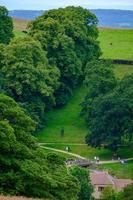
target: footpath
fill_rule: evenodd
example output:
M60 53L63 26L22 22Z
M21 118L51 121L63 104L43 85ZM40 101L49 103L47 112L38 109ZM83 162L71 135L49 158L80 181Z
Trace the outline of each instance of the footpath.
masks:
M58 150L60 149L52 148L43 146L41 145L48 144L48 143L47 143L39 143L39 146L44 149L52 151L61 153L66 154L72 156L76 158L87 160L88 160L88 159L84 157L74 153L69 152L62 150ZM121 161L117 160L109 160L107 161L101 161L97 164L105 164L118 163ZM129 161L133 160L133 158L129 158L124 160ZM49 143L50 144L55 144L53 143ZM76 143L75 145L77 145ZM84 145L83 143L82 145Z

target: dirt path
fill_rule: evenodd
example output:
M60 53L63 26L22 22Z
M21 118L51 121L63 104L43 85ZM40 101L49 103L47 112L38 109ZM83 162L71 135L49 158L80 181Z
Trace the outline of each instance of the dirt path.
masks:
M42 148L53 151L66 154L71 156L75 156L74 157L82 159L86 159L86 158L74 153L72 153L65 151L53 148L43 146L39 146Z
M115 163L119 163L121 161L115 160L110 160L108 161L100 161L99 165L100 164L108 164ZM133 158L129 158L124 160L129 161L133 160Z
M60 143L56 142L58 143L37 143L40 145L59 145L57 144L62 145L66 145L77 146L75 145L82 146L87 146L87 144L83 143Z
M63 153L68 155L73 156L76 158L83 159L87 160L88 159L84 157L77 154L65 151L53 148L42 146L40 144L41 149L42 148L56 152ZM117 160L109 160L107 161L101 161L97 164L106 164L119 163L119 161ZM125 160L129 161L133 160L133 158L129 158Z

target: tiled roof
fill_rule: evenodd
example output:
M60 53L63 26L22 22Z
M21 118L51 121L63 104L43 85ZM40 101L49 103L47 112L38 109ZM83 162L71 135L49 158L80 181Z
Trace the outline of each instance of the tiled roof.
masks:
M95 171L90 173L90 178L93 185L113 185L113 182L111 178L108 174L107 172L103 172Z
M109 175L108 172L102 171L94 171L90 173L90 177L92 185L95 185L93 186L98 185L96 186L101 185L106 185L104 186L112 185L112 187L113 187L118 191L120 191L125 187L130 184L133 184L133 180L127 179L116 179Z
M114 181L115 187L117 191L120 191L125 187L130 184L133 184L133 180L127 179L114 179Z

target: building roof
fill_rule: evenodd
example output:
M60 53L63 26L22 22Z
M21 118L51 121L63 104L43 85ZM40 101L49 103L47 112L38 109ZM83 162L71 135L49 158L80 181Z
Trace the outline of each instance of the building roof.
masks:
M92 185L95 185L93 186L98 185L96 186L100 185L107 186L112 185L112 187L113 187L118 191L120 191L125 187L130 184L133 184L133 180L127 179L116 179L109 175L108 172L104 171L94 171L90 173L90 177Z
M117 191L121 191L122 189L128 185L133 184L133 180L127 179L114 179L114 181L115 187Z
M90 178L93 185L113 185L114 184L112 180L112 178L107 172L101 171L94 171L90 173Z

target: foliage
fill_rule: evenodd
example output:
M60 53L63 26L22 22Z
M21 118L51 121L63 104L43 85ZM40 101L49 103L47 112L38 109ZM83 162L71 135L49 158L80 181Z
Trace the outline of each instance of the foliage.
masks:
M97 24L97 20L95 15L91 13L86 9L79 7L68 7L63 9L63 8L46 11L43 15L39 17L31 23L29 29L32 36L40 41L43 47L48 53L47 55L50 63L55 64L59 68L61 75L60 81L61 83L60 88L55 92L57 105L64 105L72 94L73 89L81 82L83 75L84 68L86 63L93 58L98 58L100 55L100 50L98 42L96 40L98 36L98 31L96 26Z
M102 190L101 199L104 200L118 200L117 195L117 194L113 188L111 187L105 187L103 191Z
M86 94L85 100L82 104L82 110L81 114L86 115L86 120L88 121L88 118L87 113L88 115L90 110L91 113L92 107L91 109L94 100L98 97L105 94L111 90L115 87L117 82L113 72L111 63L109 62L97 61L93 61L88 63L87 64L85 72L85 83L87 87L88 91L87 96Z
M132 200L133 194L133 184L129 185L125 188L124 189L120 194L119 196L119 200Z
M8 44L10 41L12 37L13 39L14 34L13 36L13 23L11 17L8 16L8 11L4 6L0 6L0 43Z
M117 78L121 79L126 75L131 75L129 74L133 73L133 69L132 65L117 65L119 64L115 65L114 70L114 72Z
M5 78L4 90L5 90L7 94L14 98L17 102L21 103L28 111L33 118L37 121L43 118L45 110L51 108L55 104L54 95L53 96L54 91L58 86L59 72L57 68L49 65L46 57L46 53L42 49L40 43L35 41L30 37L23 37L25 38L14 39L5 49L4 57L5 57L3 66L2 67L2 71Z
M90 182L89 176L89 172L85 169L77 167L75 167L71 169L71 174L77 178L80 184L80 191L78 195L78 200L92 200L92 195L93 189Z
M88 107L86 115L86 120L89 127L91 131L91 134L86 135L86 142L94 147L100 147L104 145L104 146L116 151L119 145L126 141L131 143L132 139L132 136L133 132L132 128L133 126L132 117L133 102L131 96L133 96L133 74L132 74L122 79L124 80L122 80L117 86L117 87L109 93L100 96L94 99L92 103L91 104L91 108L89 105Z
M57 200L65 200L69 199L73 200L76 199L78 191L78 183L74 177L69 175L68 174L62 158L54 154L45 155L43 151L37 145L34 138L31 134L35 129L35 122L31 118L26 115L23 109L19 107L15 101L9 97L2 94L0 94L0 193L14 195L19 195L31 197L48 198Z

